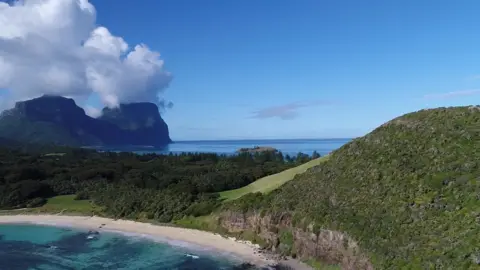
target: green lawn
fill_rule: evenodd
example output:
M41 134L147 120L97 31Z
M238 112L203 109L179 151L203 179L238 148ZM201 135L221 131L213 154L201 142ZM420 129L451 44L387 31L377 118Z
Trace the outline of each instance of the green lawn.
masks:
M74 200L76 195L62 195L60 196L56 196L48 199L46 204L40 207L28 209L29 212L36 212L59 213L70 213L90 215L95 213L96 215L102 211L102 208L95 205L87 200Z
M271 175L261 178L254 182L244 187L238 189L225 191L219 193L222 200L230 201L238 198L248 193L257 192L267 193L271 191L276 189L285 183L293 179L295 175L300 174L304 172L308 169L312 167L316 166L325 161L330 157L327 155L308 162L301 165L281 172L276 174Z

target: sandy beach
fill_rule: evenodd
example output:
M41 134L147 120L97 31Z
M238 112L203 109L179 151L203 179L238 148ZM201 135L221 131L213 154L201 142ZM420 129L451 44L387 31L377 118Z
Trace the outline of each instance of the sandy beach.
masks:
M49 225L64 227L73 227L99 231L111 231L123 233L150 236L161 241L179 241L218 251L225 254L229 254L238 258L245 262L249 262L261 266L275 264L275 261L268 258L262 254L257 252L258 248L257 246L245 241L238 241L234 239L222 237L220 235L198 230L174 227L151 225L153 224L124 220L116 220L100 217L48 215L0 215L0 223L27 223Z

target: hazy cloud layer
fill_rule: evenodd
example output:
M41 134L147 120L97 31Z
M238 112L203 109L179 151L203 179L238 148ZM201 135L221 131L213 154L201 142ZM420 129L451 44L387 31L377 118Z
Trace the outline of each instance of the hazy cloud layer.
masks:
M329 104L328 102L320 101L316 101L312 102L296 102L278 106L269 107L253 112L251 118L263 119L270 118L279 118L285 120L290 120L296 118L299 114L298 110L302 108Z
M480 94L480 89L469 89L467 90L462 90L449 92L445 93L441 93L425 95L424 98L427 99L445 99L458 97L463 96L468 96L478 94Z
M94 118L100 117L102 114L102 110L98 108L93 107L89 105L88 105L84 107L84 110L86 114L87 115Z
M113 35L106 27L96 25L96 10L88 0L26 0L14 2L10 5L0 1L0 89L9 89L12 100L22 100L40 96L44 94L60 95L83 99L96 92L105 106L114 107L121 103L146 101L155 102L160 105L169 105L157 97L168 87L172 78L171 74L163 69L164 64L159 53L151 50L144 44L129 46L122 37Z

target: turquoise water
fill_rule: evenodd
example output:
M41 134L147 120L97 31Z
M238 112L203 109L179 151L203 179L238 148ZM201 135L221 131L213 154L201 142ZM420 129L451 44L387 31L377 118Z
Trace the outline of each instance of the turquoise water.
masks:
M101 232L92 239L87 239L90 233L86 230L39 225L23 224L13 224L9 225L0 225L0 269L4 270L86 270L107 269L130 270L153 270L196 269L200 270L229 269L246 269L237 258L192 246L180 242L176 245L171 243L165 243L138 236L128 236L112 232Z
M189 152L212 152L222 154L233 154L240 148L258 146L271 146L281 151L285 154L295 155L299 152L311 155L315 151L322 155L327 154L343 145L352 139L288 139L278 140L234 140L200 141L178 141L171 144L164 148L158 149L147 147L124 147L115 147L105 148L99 147L98 150L123 151L135 152L140 154L147 153L156 153L163 154Z

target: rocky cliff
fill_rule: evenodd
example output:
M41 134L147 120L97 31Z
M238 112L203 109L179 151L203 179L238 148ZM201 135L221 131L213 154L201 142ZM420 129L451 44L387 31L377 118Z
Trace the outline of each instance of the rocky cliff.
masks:
M117 126L124 131L128 137L127 141L134 145L164 145L170 143L171 141L168 135L169 133L168 126L160 116L158 108L154 103L140 103L122 104L117 108L103 108L102 116L98 119L108 122Z
M258 211L249 211L244 213L236 211L222 211L218 217L217 223L229 233L260 244L263 248L280 256L290 256L302 260L314 259L321 262L325 265L339 265L343 269L365 269L369 270L373 268L367 257L363 254L358 245L353 239L344 233L338 231L316 228L312 222L306 226L299 226L293 222L292 216L288 213L273 215L269 214L265 215Z
M106 146L139 145L163 146L171 142L169 136L168 127L161 117L156 104L149 103L122 104L118 109L103 109L105 115L97 119L87 116L82 108L76 105L73 99L56 96L44 96L34 99L16 103L14 108L3 112L0 117L0 137L14 140L25 143L52 143L61 145L78 146L104 145Z

